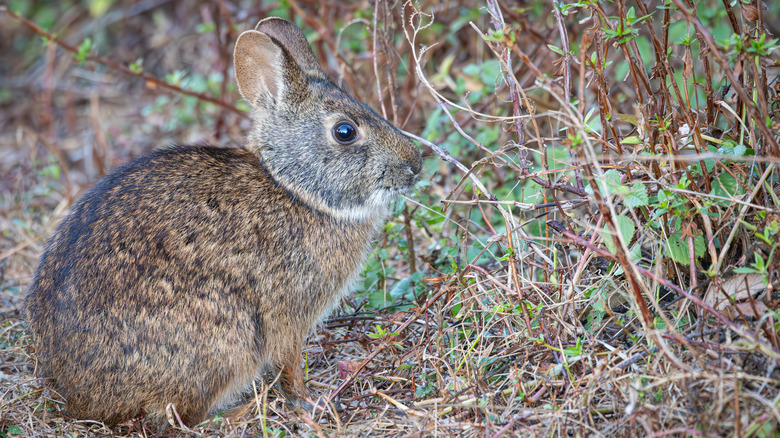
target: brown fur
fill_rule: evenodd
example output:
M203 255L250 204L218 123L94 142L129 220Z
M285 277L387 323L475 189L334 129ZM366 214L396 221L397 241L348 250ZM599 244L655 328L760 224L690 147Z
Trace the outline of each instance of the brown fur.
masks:
M26 302L26 317L36 339L40 370L53 390L65 397L67 412L76 417L116 424L144 413L153 423L164 424L166 404L173 403L186 424L191 425L234 401L266 367L281 373L280 388L293 403L307 397L299 358L307 335L344 294L359 271L374 234L386 216L386 201L413 186L421 167L420 154L411 142L369 108L348 96L322 73L301 32L291 23L273 17L241 37L236 46L236 73L241 91L252 105L255 124L246 149L223 149L206 146L171 148L142 157L106 176L76 204L49 243L37 269ZM333 124L348 119L358 127L360 138L348 146L334 141L331 131Z

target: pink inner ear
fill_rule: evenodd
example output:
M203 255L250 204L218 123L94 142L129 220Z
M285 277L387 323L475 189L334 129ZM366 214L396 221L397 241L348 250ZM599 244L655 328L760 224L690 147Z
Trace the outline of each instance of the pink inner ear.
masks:
M268 36L256 31L247 31L240 35L234 51L234 64L236 77L240 93L254 106L260 98L269 97L277 100L282 92L283 82L283 62L281 50Z

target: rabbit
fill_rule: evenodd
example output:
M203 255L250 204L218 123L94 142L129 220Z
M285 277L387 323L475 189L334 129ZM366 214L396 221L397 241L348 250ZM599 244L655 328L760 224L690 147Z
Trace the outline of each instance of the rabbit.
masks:
M166 408L171 403L187 427L232 406L267 371L279 377L278 386L287 401L301 409L311 407L301 368L302 349L309 333L341 301L359 275L373 240L389 213L388 202L413 188L420 175L422 160L419 150L406 136L366 105L351 97L326 76L300 28L286 20L272 16L239 36L234 48L234 69L239 91L251 108L252 127L244 147L181 146L158 150L112 171L76 202L47 245L37 265L25 303L25 315L35 342L39 373L51 389L65 399L65 411L74 418L101 421L111 426L142 416L148 424L165 428Z

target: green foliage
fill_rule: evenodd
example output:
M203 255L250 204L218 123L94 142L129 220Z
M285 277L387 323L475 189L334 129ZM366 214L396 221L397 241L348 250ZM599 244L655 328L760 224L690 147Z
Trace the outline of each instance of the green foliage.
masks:
M633 39L638 33L638 29L631 26L641 23L652 16L650 15L646 15L641 17L637 17L634 8L630 7L626 15L625 20L620 20L619 17L610 17L610 19L615 20L619 22L615 29L611 29L606 27L602 29L608 39L615 39L617 44L624 44Z
M143 72L143 58L138 58L137 60L129 65L129 69L133 72L139 74Z
M78 61L79 65L83 65L87 58L90 54L90 50L92 49L92 41L89 37L84 39L78 47L78 52L74 54L74 58Z
M681 232L677 232L671 235L670 235L666 242L666 248L669 255L675 262L685 265L690 265L691 260L689 248L687 240L684 240ZM694 257L697 258L703 257L706 251L705 241L702 235L692 236L694 247Z
M368 329L372 343L391 342L382 354L400 379L390 383L418 399L438 395L473 396L468 405L459 399L446 400L458 415L479 408L476 418L492 421L513 435L511 394L521 407L525 390L551 411L579 405L597 423L627 410L597 404L601 398L562 402L557 396L575 397L599 389L618 363L647 351L652 367L641 361L620 370L636 385L637 399L654 412L668 401L668 394L685 394L673 379L654 375L671 353L688 364L688 345L669 343L663 354L653 352L654 340L646 336L636 300L627 287L630 271L590 245L618 254L612 233L617 232L628 246L628 261L687 292L703 297L702 279L757 273L769 287L775 274L780 221L777 217L777 171L770 173L763 187L755 186L774 154L758 125L765 123L773 133L780 126L775 83L759 93L764 71L769 83L778 41L740 13L750 2L697 2L695 15L724 54L730 71L741 81L732 85L723 66L674 2L622 4L597 0L535 1L502 5L506 27L495 29L487 6L474 3L438 6L431 25L418 34L414 48L433 47L419 62L423 74L439 95L433 98L418 79L403 32L412 21L406 4L401 28L400 10L390 8L391 20L378 20L378 52L374 54L374 9L345 5L321 27L311 26L322 13L285 1L268 4L263 13L290 18L301 26L332 77L377 110L377 75L387 110L394 92L400 126L438 145L470 170L469 175L437 157L425 159L422 178L408 199L391 204L391 216L355 285L363 311L417 310L440 287L448 292L401 336L385 323ZM188 37L176 39L189 59L173 71L154 48L136 52L118 43L117 26L105 26L81 40L74 58L78 65L116 43L130 72L156 77L176 87L232 102L236 95L233 81L190 60L211 51L191 45L189 38L223 42L227 27L217 13L210 21L179 22ZM191 140L216 133L236 141L247 124L214 105L149 82L137 104L147 122L132 135L105 124L121 145L131 138ZM9 0L9 7L70 41L79 41L57 19L75 6L97 23L121 3L116 0L45 2ZM683 336L720 322L690 301L682 314L665 303L679 296L642 277L656 291L658 306L648 298L650 327L661 334L674 330ZM57 160L38 160L31 174L45 183L17 199L63 193L64 170ZM758 337L733 329L733 338L758 342L780 332L780 309L769 308L758 330L748 321L732 319L739 329L754 330ZM42 52L37 35L17 31L12 46L23 53ZM14 215L7 222L27 239L41 234L24 216ZM170 25L167 8L148 13L156 28ZM742 429L758 436L775 431L757 419ZM411 354L418 336L429 336L422 355ZM729 436L733 431L696 426L704 434ZM14 102L14 89L0 89L0 103ZM477 191L470 178L480 179L492 196ZM773 358L754 348L748 352L768 364ZM731 26L727 7L738 16L739 34ZM508 74L497 56L508 56L514 70ZM763 18L768 23L780 8L772 3ZM616 229L606 225L604 204L609 207ZM565 62L570 66L570 89L564 90ZM282 435L286 429L261 426L270 435ZM23 433L6 425L3 437ZM738 85L748 93L748 100L734 92ZM473 31L472 24L484 32L485 42ZM235 101L236 107L247 112L247 102ZM499 417L493 406L508 407ZM381 56L375 73L372 56ZM68 161L77 159L68 145ZM239 32L251 25L234 23ZM761 117L748 110L755 103ZM105 68L92 60L87 67ZM549 9L560 11L563 23Z
M636 230L634 223L628 216L618 216L615 218L617 227L624 241L628 244L630 243ZM603 240L605 245L610 252L614 254L617 252L617 247L612 236L608 235L608 230L605 229L605 235Z
M770 55L778 46L779 39L772 39L767 41L766 37L767 33L763 33L756 39L746 35L742 36L732 33L728 38L718 41L722 49L732 56L736 56L742 53L746 53L754 57L765 57Z
M743 267L735 268L733 272L749 274L753 273L761 275L761 277L765 285L768 286L770 281L770 262L773 260L775 251L778 246L777 244L773 244L770 252L766 260L757 252L754 252L755 263L751 263L749 267Z
M206 23L200 23L196 26L196 30L197 32L202 34L213 33L216 29L216 24L213 22L210 22Z
M728 198L744 194L744 190L743 186L739 184L736 178L731 174L727 172L724 172L717 175L715 181L713 181L711 194L716 196Z
M606 293L602 288L596 295L592 301L591 300L590 310L587 315L587 320L585 326L586 331L589 333L594 333L596 329L600 326L605 316L607 316L606 301ZM597 289L590 289L586 295L587 296Z
M92 16L96 18L102 17L112 6L115 0L90 0L89 5L89 11Z
M435 375L430 375L427 373L421 373L418 377L418 383L414 393L414 398L423 398L434 394L438 392L438 388L437 383L435 379Z
M373 333L368 333L368 336L374 339L382 340L386 340L391 337L400 335L398 332L388 332L384 330L379 324L375 325L376 331ZM397 342L391 342L391 346L392 345L398 348L403 348L403 345Z
M20 436L25 435L23 431L19 426L15 425L9 425L6 430L0 432L0 436Z

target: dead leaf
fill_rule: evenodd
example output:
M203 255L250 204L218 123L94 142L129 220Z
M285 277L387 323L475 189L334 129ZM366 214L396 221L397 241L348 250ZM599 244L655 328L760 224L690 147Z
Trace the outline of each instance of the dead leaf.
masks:
M357 361L344 360L346 361L338 361L337 365L338 371L338 375L339 379L343 380L347 378L354 373L357 369L360 363Z
M769 310L768 306L762 301L755 301L755 307L748 301L744 301L728 307L721 312L723 314L727 316L733 320L739 317L741 313L744 317L759 319Z
M487 242L490 243L499 241L503 241L506 237L506 233L498 233L491 236L487 239Z
M731 305L727 296L731 297L736 303L740 303L748 299L748 294L755 294L765 289L766 287L760 274L752 273L748 274L738 274L720 283L714 282L710 284L704 297L704 301L720 312Z
M447 278L443 277L430 277L432 278L428 278L422 279L423 282L431 285L443 282Z
M686 48L682 58L683 64L683 78L689 79L693 77L693 64L692 59L691 52L690 48Z
M406 311L396 311L388 317L389 320L397 324L402 323L407 319L410 314L410 312Z
M754 6L747 4L742 4L741 6L742 10L742 14L746 21L752 23L758 20L759 16L759 11Z

